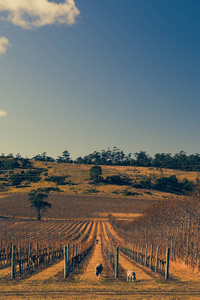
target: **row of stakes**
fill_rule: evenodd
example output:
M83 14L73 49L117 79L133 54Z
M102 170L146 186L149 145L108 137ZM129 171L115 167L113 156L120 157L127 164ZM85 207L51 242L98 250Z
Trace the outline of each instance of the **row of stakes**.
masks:
M69 244L66 246L64 246L64 278L67 278L69 275L69 250L70 246ZM14 244L12 247L12 252L11 269L11 278L14 279L15 277L15 253L16 247ZM119 247L116 247L115 265L115 278L118 278L119 273L118 275L119 257ZM168 279L169 277L169 263L167 263L166 271L165 275L165 279ZM168 257L167 261L169 261L169 256L170 250L168 247L167 252L167 257Z

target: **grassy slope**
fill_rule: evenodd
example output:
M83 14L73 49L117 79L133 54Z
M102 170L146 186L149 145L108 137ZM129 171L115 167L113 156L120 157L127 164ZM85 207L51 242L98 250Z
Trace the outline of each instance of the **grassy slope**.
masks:
M69 175L67 181L71 180L76 185L71 185L59 186L63 192L59 194L53 193L50 195L48 201L52 203L52 208L45 213L45 218L58 218L62 219L69 218L88 218L105 217L110 213L114 213L118 216L132 217L132 214L140 213L155 201L162 199L177 198L184 197L168 193L164 193L157 191L151 191L135 189L130 186L124 186L108 185L102 184L95 186L89 183L89 172L92 165L63 164L39 162L34 162L36 168L45 168L47 175L42 175L42 180L37 183L33 183L27 187L11 188L9 191L0 193L0 215L4 216L25 217L34 218L35 214L28 201L28 193L34 188L52 186L57 186L53 183L49 183L44 179L49 176L56 175ZM186 178L195 181L198 176L198 172L186 172L163 169L163 173L155 168L151 168L115 166L102 166L103 176L105 178L109 175L127 175L134 180L150 175L155 177L176 175L180 179ZM123 195L125 190L136 194L128 196ZM99 193L94 193L95 189Z

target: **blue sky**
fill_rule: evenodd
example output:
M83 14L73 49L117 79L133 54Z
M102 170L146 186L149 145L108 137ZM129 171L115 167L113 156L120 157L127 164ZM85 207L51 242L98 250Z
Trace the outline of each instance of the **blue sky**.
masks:
M55 158L67 149L73 158L116 146L126 153L133 153L143 150L152 155L156 153L177 153L183 149L187 154L200 153L200 113L200 87L199 83L200 73L200 1L194 0L83 0L50 1L44 0L29 0L24 5L24 0L16 0L14 6L7 0L0 0L0 153L12 153L30 157L45 152Z

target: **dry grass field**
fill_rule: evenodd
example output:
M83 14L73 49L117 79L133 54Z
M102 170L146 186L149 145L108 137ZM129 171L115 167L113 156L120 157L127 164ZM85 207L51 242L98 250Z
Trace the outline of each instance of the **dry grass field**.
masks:
M49 210L45 212L43 218L52 219L80 219L106 218L110 213L114 213L120 216L131 218L133 214L137 214L142 212L146 208L156 200L150 200L130 198L114 197L107 197L92 195L84 196L86 195L68 195L64 193L58 194L52 193L48 199L52 206ZM0 215L4 217L32 218L36 218L36 215L34 211L30 206L30 202L28 202L28 197L27 193L10 193L2 195L0 199Z
M137 189L131 186L107 185L102 183L98 185L91 184L89 179L91 165L61 164L46 162L34 162L34 167L45 169L41 176L41 181L16 188L10 187L8 191L4 192L0 192L0 216L35 218L34 212L30 207L28 200L28 193L33 189L51 186L56 187L55 183L45 181L46 178L52 176L68 175L67 181L71 181L72 184L62 185L58 185L62 192L58 194L54 193L50 194L48 201L52 204L52 208L44 214L44 218L57 218L61 219L72 218L90 218L105 217L110 213L120 214L121 213L126 214L127 218L131 218L131 214L140 213L151 204L158 200L164 200L182 198L183 196L152 190ZM156 177L176 175L180 179L186 178L195 182L198 177L198 172L188 172L163 169L161 174L160 170L155 168L151 168L116 166L102 166L103 177L114 175L121 175L128 176L133 180L142 178L145 176L151 176ZM130 191L131 195L127 196L126 193Z
M0 299L73 299L124 299L151 299L155 300L168 299L172 300L177 299L181 300L190 299L200 299L200 275L186 268L180 263L172 263L170 267L172 279L168 281L156 276L120 254L120 276L115 280L113 271L109 266L105 256L99 244L95 246L93 251L75 272L66 279L63 278L63 261L42 271L36 276L25 276L20 279L14 280L10 280L10 268L0 270ZM47 219L73 220L78 219L106 220L109 212L120 219L131 219L140 214L150 205L161 199L164 200L180 198L185 196L179 196L172 194L155 191L139 190L128 186L100 185L96 186L89 184L89 171L92 166L82 165L47 163L35 162L36 167L47 169L48 176L57 175L70 175L67 179L72 181L75 185L58 186L64 192L50 194L48 201L52 204L52 208L45 212L42 218ZM8 191L0 193L0 216L4 217L26 219L35 219L36 216L28 201L28 194L31 189L40 187L55 186L55 184L46 182L43 174L42 181L38 183L34 183L26 187L13 188ZM109 175L127 175L133 179L145 175L162 176L161 171L156 169L151 168L102 166L103 176L104 178ZM185 178L195 181L199 174L195 172L183 172L163 169L163 176L175 175L181 179ZM94 277L94 266L101 260L105 268L102 277ZM127 269L131 269L135 270L137 278L136 282L127 282L125 273ZM126 196L122 193L126 188L136 195ZM92 188L99 192L90 191ZM97 236L99 233L99 228L98 226Z
M150 193L146 191L133 188L130 186L125 186L109 185L101 184L97 186L92 185L89 183L90 175L90 171L91 165L62 164L53 163L49 162L34 162L35 167L40 168L46 169L47 176L53 176L68 175L67 180L72 180L70 181L76 185L71 185L59 186L63 191L68 194L79 194L83 195L96 194L104 196L123 196L125 190L135 193L136 198L155 199L157 200L162 198L164 199L174 196L167 193L161 193L158 191L151 191ZM192 172L180 171L176 170L151 168L124 166L101 166L102 170L102 174L103 178L113 175L123 175L128 176L133 180L142 179L146 176L158 177L176 175L178 179L183 180L181 179L187 178L187 179L195 182L198 177L199 179L199 172ZM50 185L45 180L45 176L42 177L43 181L39 183L40 187ZM31 184L31 187L25 188L23 189L28 192L31 188L36 188L38 185L38 183L34 184ZM94 188L97 192L93 192Z

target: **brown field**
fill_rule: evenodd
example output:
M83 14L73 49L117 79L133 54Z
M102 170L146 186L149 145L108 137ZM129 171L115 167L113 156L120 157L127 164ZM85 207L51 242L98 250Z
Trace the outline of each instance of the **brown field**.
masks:
M173 276L171 280L166 281L132 262L120 254L120 278L115 280L113 271L109 266L104 254L103 254L99 243L94 248L92 253L79 268L67 279L63 280L63 261L43 270L34 276L23 277L17 280L11 280L9 276L10 272L10 268L1 270L0 275L0 299L86 299L151 299L155 300L168 299L200 299L200 275L184 267L182 263L171 263L170 269ZM134 189L126 186L104 186L106 185L94 186L89 183L89 170L92 166L80 165L66 164L42 163L36 162L37 167L47 168L49 176L54 175L68 174L70 180L77 184L72 186L58 186L64 191L60 194L52 193L47 200L52 204L52 208L45 212L43 219L75 220L79 219L106 220L108 214L113 213L118 219L131 219L140 214L153 203L160 199L179 198L184 197L161 192L153 191L149 194L147 191ZM3 217L27 219L36 219L36 216L28 201L28 194L32 188L56 185L50 184L43 180L42 182L33 184L29 187L17 188L13 188L6 192L0 194L0 216ZM119 167L102 166L103 176L115 174L127 174L133 178L139 175L149 175L153 173L157 176L161 176L161 171L151 168ZM175 174L179 178L186 178L195 181L198 176L197 172L183 172L163 169L163 175L168 176ZM126 282L125 273L126 269L135 269L137 279L136 282ZM94 276L94 266L101 260L105 268L101 278ZM133 192L138 192L133 196L125 196L121 193L127 188ZM99 191L98 194L89 192L93 188ZM117 190L118 194L112 193ZM97 234L99 234L99 226Z
M154 200L137 199L131 198L109 197L105 197L93 195L84 196L82 195L67 195L63 193L59 194L55 194L50 195L48 199L52 206L49 210L44 213L44 218L51 219L75 219L80 218L84 219L91 218L106 218L108 214L113 213L127 216L131 217L133 216L128 214L137 214L142 212L146 208L150 205L156 201ZM7 217L35 218L36 216L35 212L30 206L30 202L28 202L28 195L25 193L12 193L8 194L5 194L4 197L0 198L0 216Z

